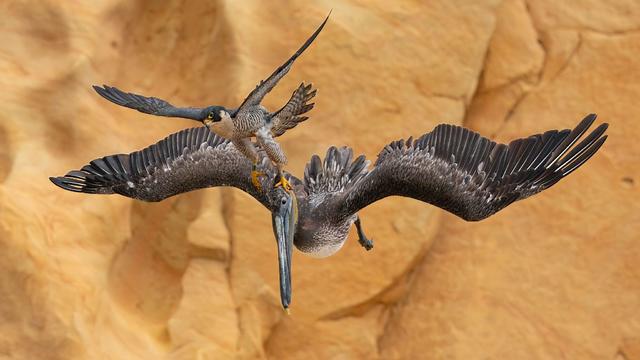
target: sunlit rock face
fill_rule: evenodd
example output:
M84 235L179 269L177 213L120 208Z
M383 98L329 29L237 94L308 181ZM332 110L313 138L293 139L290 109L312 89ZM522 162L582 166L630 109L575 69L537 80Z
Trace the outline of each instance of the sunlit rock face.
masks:
M258 1L124 1L61 2L51 1L4 1L0 10L0 357L14 359L205 359L637 359L640 355L640 173L638 169L640 126L640 3L634 0L602 1L510 0L401 2L375 1L274 2ZM276 253L269 213L247 195L234 189L208 189L149 204L115 196L93 196L63 192L47 180L98 157L140 149L180 129L197 125L187 120L155 118L105 102L89 86L102 83L167 99L177 105L237 105L259 80L267 76L304 41L332 8L332 14L323 32L264 103L276 110L302 81L313 83L319 90L312 118L280 139L290 159L287 169L300 176L311 154L323 154L329 145L348 145L372 159L387 142L425 133L441 122L462 124L502 142L554 128L569 128L590 111L611 124L609 141L587 165L551 189L479 223L467 223L430 206L407 199L387 199L360 212L365 230L375 241L374 251L364 252L353 233L342 251L324 260L294 254L292 315L287 316L279 307Z

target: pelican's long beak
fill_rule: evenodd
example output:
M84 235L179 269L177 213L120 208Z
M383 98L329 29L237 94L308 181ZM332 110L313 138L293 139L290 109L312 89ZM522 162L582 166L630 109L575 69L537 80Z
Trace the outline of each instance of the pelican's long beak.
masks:
M298 214L297 201L295 195L290 191L288 200L282 205L276 214L272 217L273 221L273 226L277 242L279 267L280 287L281 302L284 309L287 310L291 301L291 265L293 242L296 226Z

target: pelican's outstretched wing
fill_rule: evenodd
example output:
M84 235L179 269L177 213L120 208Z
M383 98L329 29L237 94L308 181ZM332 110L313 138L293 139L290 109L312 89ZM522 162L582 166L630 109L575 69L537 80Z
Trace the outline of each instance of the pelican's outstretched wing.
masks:
M296 59L308 48L322 30L329 17L330 12L325 19L312 35L307 40L286 62L279 67L265 80L263 80L257 85L255 89L250 92L238 109L240 112L244 107L258 105L262 100L277 84L288 72Z
M515 201L523 199L550 187L586 162L600 148L607 138L604 134L608 124L601 124L571 150L571 148L594 122L596 115L589 115L572 130L554 130L513 141L508 145L498 144L462 127L447 125L439 125L432 131L415 140L400 140L387 145L380 153L373 169L330 198L328 206L343 215L347 216L384 197L396 195L414 198L437 206L469 221L481 220L497 212Z
M183 130L173 134L161 141L142 150L127 154L112 155L94 160L79 170L71 171L64 176L49 178L54 184L66 190L94 194L117 194L145 201L159 201L171 196L197 189L218 186L232 186L247 192L268 208L268 202L264 194L256 190L251 182L252 162L243 155L228 141L214 134L205 127L200 127ZM270 178L275 177L275 171L267 158L263 157L261 169Z
M189 108L176 107L164 100L153 97L147 97L137 94L124 92L116 88L105 85L101 87L93 85L93 88L97 93L106 99L116 104L136 110L143 113L160 116L173 117L179 117L201 121L205 119L205 115L202 108Z
M308 119L308 116L301 116L312 109L315 104L308 102L316 95L317 89L313 89L312 84L305 85L303 82L293 93L289 101L279 110L272 115L272 119L273 123L271 131L275 137L282 135L288 130L294 128L299 123Z

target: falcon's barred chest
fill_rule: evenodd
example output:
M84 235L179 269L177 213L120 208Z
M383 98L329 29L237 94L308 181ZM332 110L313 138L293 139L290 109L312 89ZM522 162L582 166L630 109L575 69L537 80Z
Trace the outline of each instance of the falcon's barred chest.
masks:
M270 114L263 106L260 105L254 106L246 110L242 110L233 118L234 132L234 138L243 138L253 136L260 129L268 124Z

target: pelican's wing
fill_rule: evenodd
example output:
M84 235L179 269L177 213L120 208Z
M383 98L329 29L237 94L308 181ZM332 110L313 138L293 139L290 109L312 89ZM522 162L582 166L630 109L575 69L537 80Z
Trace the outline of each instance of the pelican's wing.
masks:
M94 160L79 170L71 171L64 176L50 178L54 184L66 190L92 194L117 194L145 201L159 201L174 195L198 189L217 186L233 186L250 194L264 205L268 205L265 195L255 189L251 181L252 162L240 153L229 141L215 135L205 127L200 127L183 130L173 134L161 141L142 150L127 154L112 155ZM268 176L275 177L275 172L267 158L263 157L261 169Z
M266 80L262 80L250 94L245 99L238 109L239 111L246 107L258 105L262 100L277 84L288 72L296 59L300 56L315 39L321 31L326 23L330 14L330 12L323 22L307 40L288 60L274 71Z
M308 119L308 116L301 116L312 109L314 107L314 103L308 103L316 94L317 90L312 88L312 84L305 85L303 82L293 93L289 101L279 110L272 115L272 132L275 137L282 135L288 130L294 128L299 123Z
M607 138L604 134L608 124L601 124L572 149L571 148L594 122L596 115L589 115L572 130L554 130L513 141L509 145L499 144L461 127L449 125L439 125L432 131L415 140L400 140L387 145L379 155L374 168L331 199L333 209L345 215L354 213L377 200L394 195L410 197L435 205L469 221L481 220L497 212L515 201L523 199L550 187L585 163L600 148Z
M160 116L173 117L178 117L196 120L200 121L204 119L202 108L187 108L175 107L168 102L159 98L142 96L137 94L124 92L114 87L104 85L101 87L97 86L93 86L94 90L100 95L106 99L116 104L133 109L137 110L143 113Z

